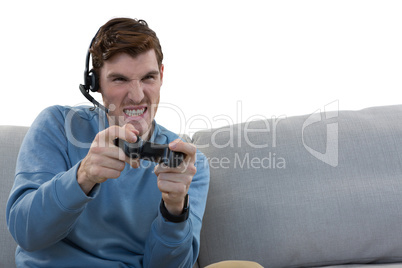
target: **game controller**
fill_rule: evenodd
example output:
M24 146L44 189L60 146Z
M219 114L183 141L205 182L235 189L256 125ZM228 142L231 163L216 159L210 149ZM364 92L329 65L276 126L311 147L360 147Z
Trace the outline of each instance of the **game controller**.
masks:
M114 140L114 144L122 149L127 156L134 159L142 159L158 163L164 163L166 166L174 168L180 165L184 161L185 154L181 152L176 152L169 149L168 144L160 144L154 143L147 141L142 140L141 138L137 136L137 141L134 143L130 143L121 139L117 138Z

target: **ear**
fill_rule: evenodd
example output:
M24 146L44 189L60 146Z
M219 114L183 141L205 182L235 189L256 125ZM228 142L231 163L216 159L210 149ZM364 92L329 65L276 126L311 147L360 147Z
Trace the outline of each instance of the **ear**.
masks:
M161 86L163 84L163 80L164 66L165 65L161 64L160 70L160 74Z
M96 72L97 84L97 88L98 88L97 92L103 95L103 93L101 85L101 79L102 71L103 67L102 67Z

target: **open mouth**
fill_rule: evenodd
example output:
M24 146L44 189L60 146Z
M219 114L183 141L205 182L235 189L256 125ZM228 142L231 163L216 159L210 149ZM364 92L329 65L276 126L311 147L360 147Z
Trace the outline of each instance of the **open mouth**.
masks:
M144 114L147 109L146 107L142 107L144 108L136 109L124 109L123 111L127 116L131 117L140 116Z

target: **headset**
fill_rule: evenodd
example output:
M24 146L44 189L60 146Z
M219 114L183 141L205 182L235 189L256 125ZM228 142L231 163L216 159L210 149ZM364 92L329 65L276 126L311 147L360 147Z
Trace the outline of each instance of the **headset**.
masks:
M89 93L89 91L96 92L99 90L99 80L94 69L89 70L90 56L90 49L92 46L100 30L101 29L99 29L91 41L90 45L87 52L85 65L84 76L84 84L79 84L79 88L81 92L90 102L94 104L94 108L98 107L102 110L108 113L109 111L106 107L102 105L92 97Z

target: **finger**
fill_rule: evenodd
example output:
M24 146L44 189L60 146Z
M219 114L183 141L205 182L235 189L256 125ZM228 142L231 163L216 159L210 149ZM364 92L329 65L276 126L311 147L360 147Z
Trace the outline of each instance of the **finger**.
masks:
M137 137L139 134L139 132L132 124L128 123L127 124L123 126L123 128L125 131L125 136L129 138L125 140L132 143L137 141ZM134 135L134 136L132 135L133 133ZM122 138L124 139L124 137Z
M120 149L120 146L115 144L115 142L117 138L128 142L133 143L137 141L137 135L139 134L138 130L136 130L134 126L130 124L127 124L122 127L116 126L109 127L107 132L105 132L105 139L107 139L108 145L113 144L113 147L116 148L118 155L112 156L122 161L124 161L128 163L133 167L138 167L139 165L138 163L131 161L131 159L127 157L125 153L121 147Z
M121 171L123 171L125 167L125 162L99 154L92 154L91 156L81 163L81 167L83 167L88 178L92 178L92 180L99 182L108 178L116 178L120 176Z
M128 142L133 143L137 141L137 135L139 134L138 130L135 129L133 125L129 124L127 124L122 127L116 126L112 126L110 127L104 131L104 136L105 141L109 144L114 144L114 140L117 138L124 140Z
M100 163L99 166L109 169L115 170L121 172L124 170L125 166L126 163L123 161L116 159L117 158L104 157Z
M109 158L116 159L121 161L125 161L126 159L126 157L124 153L120 148L116 147L107 147L95 146L97 147L92 147L90 151L92 154L101 156ZM103 159L99 159L100 163L104 160ZM94 164L97 164L95 161Z
M154 172L157 176L162 173L175 173L177 174L182 173L194 175L196 174L197 170L194 164L189 161L185 159L180 165L174 168L172 167L170 167L162 163L156 166L155 165Z
M129 164L131 167L136 168L140 167L140 159L136 158L131 158L127 156L125 156L125 162Z
M120 153L118 148L96 148L91 151L95 151L95 152L91 154L91 156L89 160L89 165L94 166L99 166L103 167L122 171L123 170L125 166L125 161L124 163L125 157L120 157ZM101 151L102 149L102 152L98 152L96 151Z
M179 139L177 139L175 140L169 144L169 148L173 151L181 152L185 154L186 156L185 162L186 161L187 161L191 163L195 163L196 159L196 154L197 150L194 144L188 143L183 141Z
M157 185L159 189L162 193L168 193L176 197L183 196L187 194L189 187L187 184L178 182L174 182L167 180L158 180Z
M190 186L192 179L193 176L187 174L183 174L165 173L161 173L158 177L158 182L165 183L163 182L172 183L177 183L182 184L188 186Z
M183 201L184 197L188 192L190 186L182 183L173 182L164 180L158 180L158 181L157 185L159 190L161 191L163 200L164 200L166 205L169 203L172 204Z
M184 200L185 195L186 197L187 191L185 190L183 191L178 192L172 191L161 191L162 195L162 199L164 200L165 204L165 205L169 203L182 203ZM182 205L181 208L183 207Z
M102 182L108 179L115 179L121 176L121 171L119 170L108 168L102 166L98 166L95 168L97 169L92 171L95 178L97 178L98 182Z

